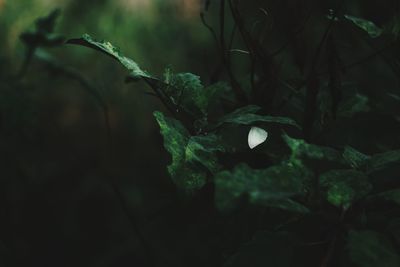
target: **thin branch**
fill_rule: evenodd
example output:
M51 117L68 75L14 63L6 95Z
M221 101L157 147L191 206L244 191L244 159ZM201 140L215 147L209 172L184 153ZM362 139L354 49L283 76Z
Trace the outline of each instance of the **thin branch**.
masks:
M219 12L220 24L220 46L221 52L220 50L221 55L222 63L226 70L228 75L231 82L232 88L234 92L239 103L243 103L246 102L246 96L239 83L236 79L234 75L232 70L230 54L226 47L225 36L225 0L220 0L220 8ZM236 26L236 22L234 28L231 34L231 40L229 45L232 46Z
M208 29L212 36L218 48L219 48L219 44L217 35L213 28L208 24L205 18L205 16L204 12L201 12L200 15L201 20L204 26Z

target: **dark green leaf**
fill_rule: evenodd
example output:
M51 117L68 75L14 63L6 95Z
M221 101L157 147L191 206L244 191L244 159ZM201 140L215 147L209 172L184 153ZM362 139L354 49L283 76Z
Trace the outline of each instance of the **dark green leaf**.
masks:
M353 202L363 197L369 193L372 189L372 185L368 181L367 176L363 173L359 171L353 170L332 170L325 173L320 176L320 181L321 187L326 189L326 197L329 202L334 205L338 207L342 207L345 209L349 208Z
M298 139L292 138L285 134L282 137L291 150L292 154L291 158L293 162L297 161L303 157L314 159L323 160L321 159L332 161L341 161L341 156L339 152L331 148L306 143L303 139Z
M346 162L346 163L352 167L357 169L362 167L365 166L370 158L369 156L364 154L349 146L346 146L342 155Z
M221 142L217 136L212 134L201 136L191 136L185 150L185 160L188 162L195 162L202 165L206 168L212 173L216 172L219 168L219 166L215 152L220 151L224 151L225 149L221 144Z
M224 149L220 144L218 137L214 135L198 136L190 136L188 132L178 120L166 117L160 112L154 112L154 115L160 127L161 133L164 139L164 145L166 149L172 156L172 162L168 167L168 171L171 177L178 187L189 192L201 188L206 182L207 172L216 172L219 168L215 152L220 151Z
M365 112L369 112L370 108L368 104L369 101L367 96L359 94L357 94L352 97L346 98L348 99L344 101L339 105L338 110L338 115L340 116L349 118L353 116L358 113Z
M393 150L386 152L372 155L369 161L368 170L370 172L379 170L384 168L392 164L399 163L400 163L400 150Z
M73 44L85 46L99 51L104 53L120 62L124 67L130 71L130 75L133 79L148 78L152 78L151 76L142 70L140 68L136 62L131 59L124 56L117 47L113 46L110 42L104 41L98 41L93 38L88 34L84 34L81 38L75 39L71 39L66 42L69 44Z
M173 74L169 72L169 75L165 77L165 82L167 85L165 89L166 94L174 101L175 105L182 107L187 111L191 113L196 117L200 117L207 113L208 103L208 97L201 82L200 77L191 73L183 73Z
M376 232L370 231L350 231L348 238L347 244L347 248L351 259L357 266L362 267L396 267L400 265L399 255L393 247L390 241L386 239L383 235Z
M376 198L380 198L389 201L391 201L399 205L400 205L400 189L395 189L387 191L386 191L370 197L373 199Z
M252 105L251 105L236 110L220 119L218 126L219 125L225 123L229 123L247 125L253 124L258 122L275 123L286 125L290 125L301 129L301 127L292 119L285 117L280 117L263 115L255 114L257 112L262 108Z
M345 18L352 22L357 26L363 30L368 33L368 35L372 38L376 38L380 36L382 34L383 30L377 26L372 22L361 18L349 15L344 15Z
M208 110L215 111L221 110L222 106L223 108L224 103L234 103L234 99L235 99L232 89L226 82L218 82L208 86L204 89L208 100Z
M230 209L233 207L235 200L243 195L247 195L251 203L298 212L307 212L308 210L302 205L289 199L291 197L301 195L306 191L304 185L307 173L304 169L290 164L286 164L274 166L267 169L260 170L252 169L248 166L244 164L239 164L232 172L224 171L217 174L215 179L216 187L216 196L217 206L223 210Z

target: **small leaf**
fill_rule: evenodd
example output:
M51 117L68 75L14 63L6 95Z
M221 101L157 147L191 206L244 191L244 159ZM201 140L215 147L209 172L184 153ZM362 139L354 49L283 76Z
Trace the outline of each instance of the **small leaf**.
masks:
M320 176L320 183L321 187L326 189L326 197L328 201L333 205L341 208L348 209L354 201L358 200L368 194L372 190L372 185L368 182L368 178L364 173L354 170L332 170L324 173Z
M251 105L241 108L240 108L229 114L221 118L218 125L225 123L229 123L245 125L250 125L258 122L275 123L286 125L290 125L301 129L301 127L292 119L285 117L281 117L262 115L254 114L262 109L260 107Z
M113 46L110 42L104 41L98 41L93 38L88 34L84 34L81 38L75 39L71 39L66 42L69 44L74 44L88 47L99 51L115 59L121 63L124 67L130 71L130 75L133 79L148 78L152 78L151 76L142 70L140 68L136 62L131 59L124 56L117 47Z
M306 172L301 168L288 164L273 166L267 169L260 170L252 169L247 164L239 164L232 172L228 171L224 171L217 174L215 178L216 190L216 198L217 206L222 210L229 210L233 208L235 201L243 195L247 195L251 203L265 206L278 208L303 213L309 211L306 207L290 199L290 197L301 195L304 193L304 181L306 177Z
M399 163L400 163L400 150L393 150L386 152L372 155L369 161L368 170L370 172L376 171L384 168L392 164Z
M354 116L355 114L365 112L369 112L370 108L368 104L369 101L367 96L361 94L357 94L352 97L350 97L346 100L341 103L338 108L338 115L344 117L350 118Z
M380 36L383 32L383 30L377 26L372 22L361 18L349 15L344 15L345 18L352 22L357 26L363 30L368 33L371 38L376 38Z
M372 231L367 230L363 231L353 231L355 230L349 232L347 243L347 248L351 259L357 266L364 267L396 267L400 265L400 261L399 256L395 249L391 243L386 237L379 233Z
M164 145L167 151L171 154L172 158L172 163L168 166L168 170L171 176L173 177L177 176L177 171L180 167L185 158L185 148L189 140L189 134L187 130L183 126L180 122L174 119L165 117L161 112L155 111L154 115L160 127L161 134L164 138Z
M362 167L365 166L370 158L369 156L364 154L349 146L346 146L342 155L346 162L352 167L357 169Z

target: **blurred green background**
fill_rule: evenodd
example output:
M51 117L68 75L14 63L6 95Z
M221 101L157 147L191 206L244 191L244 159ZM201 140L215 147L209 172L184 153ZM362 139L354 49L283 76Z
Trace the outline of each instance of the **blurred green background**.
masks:
M179 266L186 266L191 259L199 257L199 266L206 262L208 256L200 254L198 246L205 248L203 230L193 231L195 219L184 201L177 199L175 189L166 173L166 164L169 158L162 146L162 140L151 112L164 109L155 97L144 94L150 90L142 84L124 84L125 70L112 60L88 49L71 46L48 49L62 64L76 69L96 86L110 107L113 147L113 159L106 158L107 142L103 114L95 99L75 81L47 71L40 63L33 61L24 80L17 85L1 81L2 120L0 198L1 218L0 261L5 266L148 266L151 257L157 262L170 261ZM199 19L200 1L122 0L0 0L0 76L4 77L17 73L25 55L25 49L19 37L22 32L33 29L35 19L45 16L55 8L61 8L62 12L55 31L69 38L78 37L87 32L97 38L109 40L148 71L160 75L168 65L174 70L208 75L215 63L215 50L213 41ZM145 239L150 242L155 255L149 257L115 195L107 182L106 173L111 173L123 194L129 209Z

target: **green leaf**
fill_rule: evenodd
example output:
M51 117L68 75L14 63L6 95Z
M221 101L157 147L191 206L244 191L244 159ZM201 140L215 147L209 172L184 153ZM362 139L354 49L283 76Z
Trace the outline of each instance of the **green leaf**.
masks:
M151 76L142 70L140 68L136 62L131 59L124 56L117 47L113 46L110 42L97 40L93 38L88 34L84 34L81 38L75 39L71 39L66 42L69 44L74 44L88 47L99 51L113 58L121 63L124 67L130 71L131 78L135 79L148 78L152 78Z
M210 112L215 111L219 111L223 107L224 103L234 103L235 99L235 97L231 87L225 82L218 82L208 86L204 89L205 91L206 96L208 100L208 111Z
M290 199L290 197L301 195L305 192L305 188L304 184L307 174L305 170L297 166L289 164L277 165L264 170L251 169L247 164L239 164L232 172L228 171L224 171L217 174L215 178L216 190L216 198L217 206L222 210L227 210L232 209L237 199L244 195L247 195L251 203L265 206L278 208L303 213L309 211L306 207Z
M291 158L292 162L298 162L299 158L306 157L306 158L322 160L337 161L341 161L341 156L339 152L329 147L320 146L312 144L309 144L302 139L297 139L290 137L286 134L283 134L283 139L290 148L292 152Z
M292 119L285 117L270 116L264 115L254 114L262 109L259 106L250 105L238 109L231 113L225 116L220 119L218 125L225 123L231 123L235 124L248 125L253 124L258 122L275 123L286 125L290 125L301 129L301 127Z
M204 87L201 82L200 77L191 73L183 73L173 74L169 71L167 76L165 74L165 82L167 85L165 89L166 94L170 97L176 105L182 107L196 117L200 117L207 114L208 104L208 97Z
M347 164L356 169L358 169L364 166L366 166L370 158L369 156L364 154L349 146L346 146L342 155Z
M219 166L217 158L215 153L219 151L221 152L226 150L221 144L220 139L215 135L211 134L203 136L194 136L190 137L189 141L185 149L185 160L188 162L194 162L202 165L206 168L211 172L214 173L219 170L220 166Z
M264 267L268 266L279 267L285 267L294 266L293 256L295 252L296 239L289 233L285 232L265 232L257 232L253 239L249 242L245 244L232 256L228 260L223 266L226 267Z
M383 169L393 164L400 163L400 150L394 150L376 154L370 156L362 153L349 146L346 146L344 151L342 155L345 161L352 167L357 169L365 167L369 173Z
M400 266L400 261L399 256L395 249L391 243L386 237L379 233L372 231L367 230L363 231L353 231L355 230L349 232L347 243L347 248L351 259L357 266L362 267L395 267Z
M370 172L376 171L384 168L392 164L399 163L400 163L400 150L394 150L386 152L372 155L369 161L368 170Z
M399 37L400 33L400 17L399 15L395 15L393 18L393 19L388 28L389 28L391 34L393 34L396 39Z
M376 38L380 36L383 32L383 30L377 26L372 22L361 18L349 15L344 15L345 18L352 22L357 26L363 30L368 33L368 35L372 38Z
M354 201L358 200L368 194L372 189L372 185L368 181L367 176L363 173L359 171L353 170L332 170L322 174L320 177L320 183L321 187L326 189L326 197L328 201L335 206L346 209L348 209Z
M369 112L370 108L368 104L369 100L367 96L361 94L357 94L352 97L347 98L347 99L340 104L338 108L338 115L344 117L350 118L354 116L355 114L365 112Z
M180 188L188 192L199 189L206 183L207 177L207 172L215 172L219 170L217 159L215 152L225 150L220 144L220 141L218 137L214 135L198 136L190 136L188 132L179 121L171 118L165 117L163 113L156 111L154 115L160 127L161 133L164 139L164 146L171 155L172 157L172 162L168 167L168 171L175 184Z
M395 189L383 192L373 196L370 196L374 199L375 198L379 198L383 199L387 201L391 201L399 205L400 205L400 189L398 188L399 189Z

